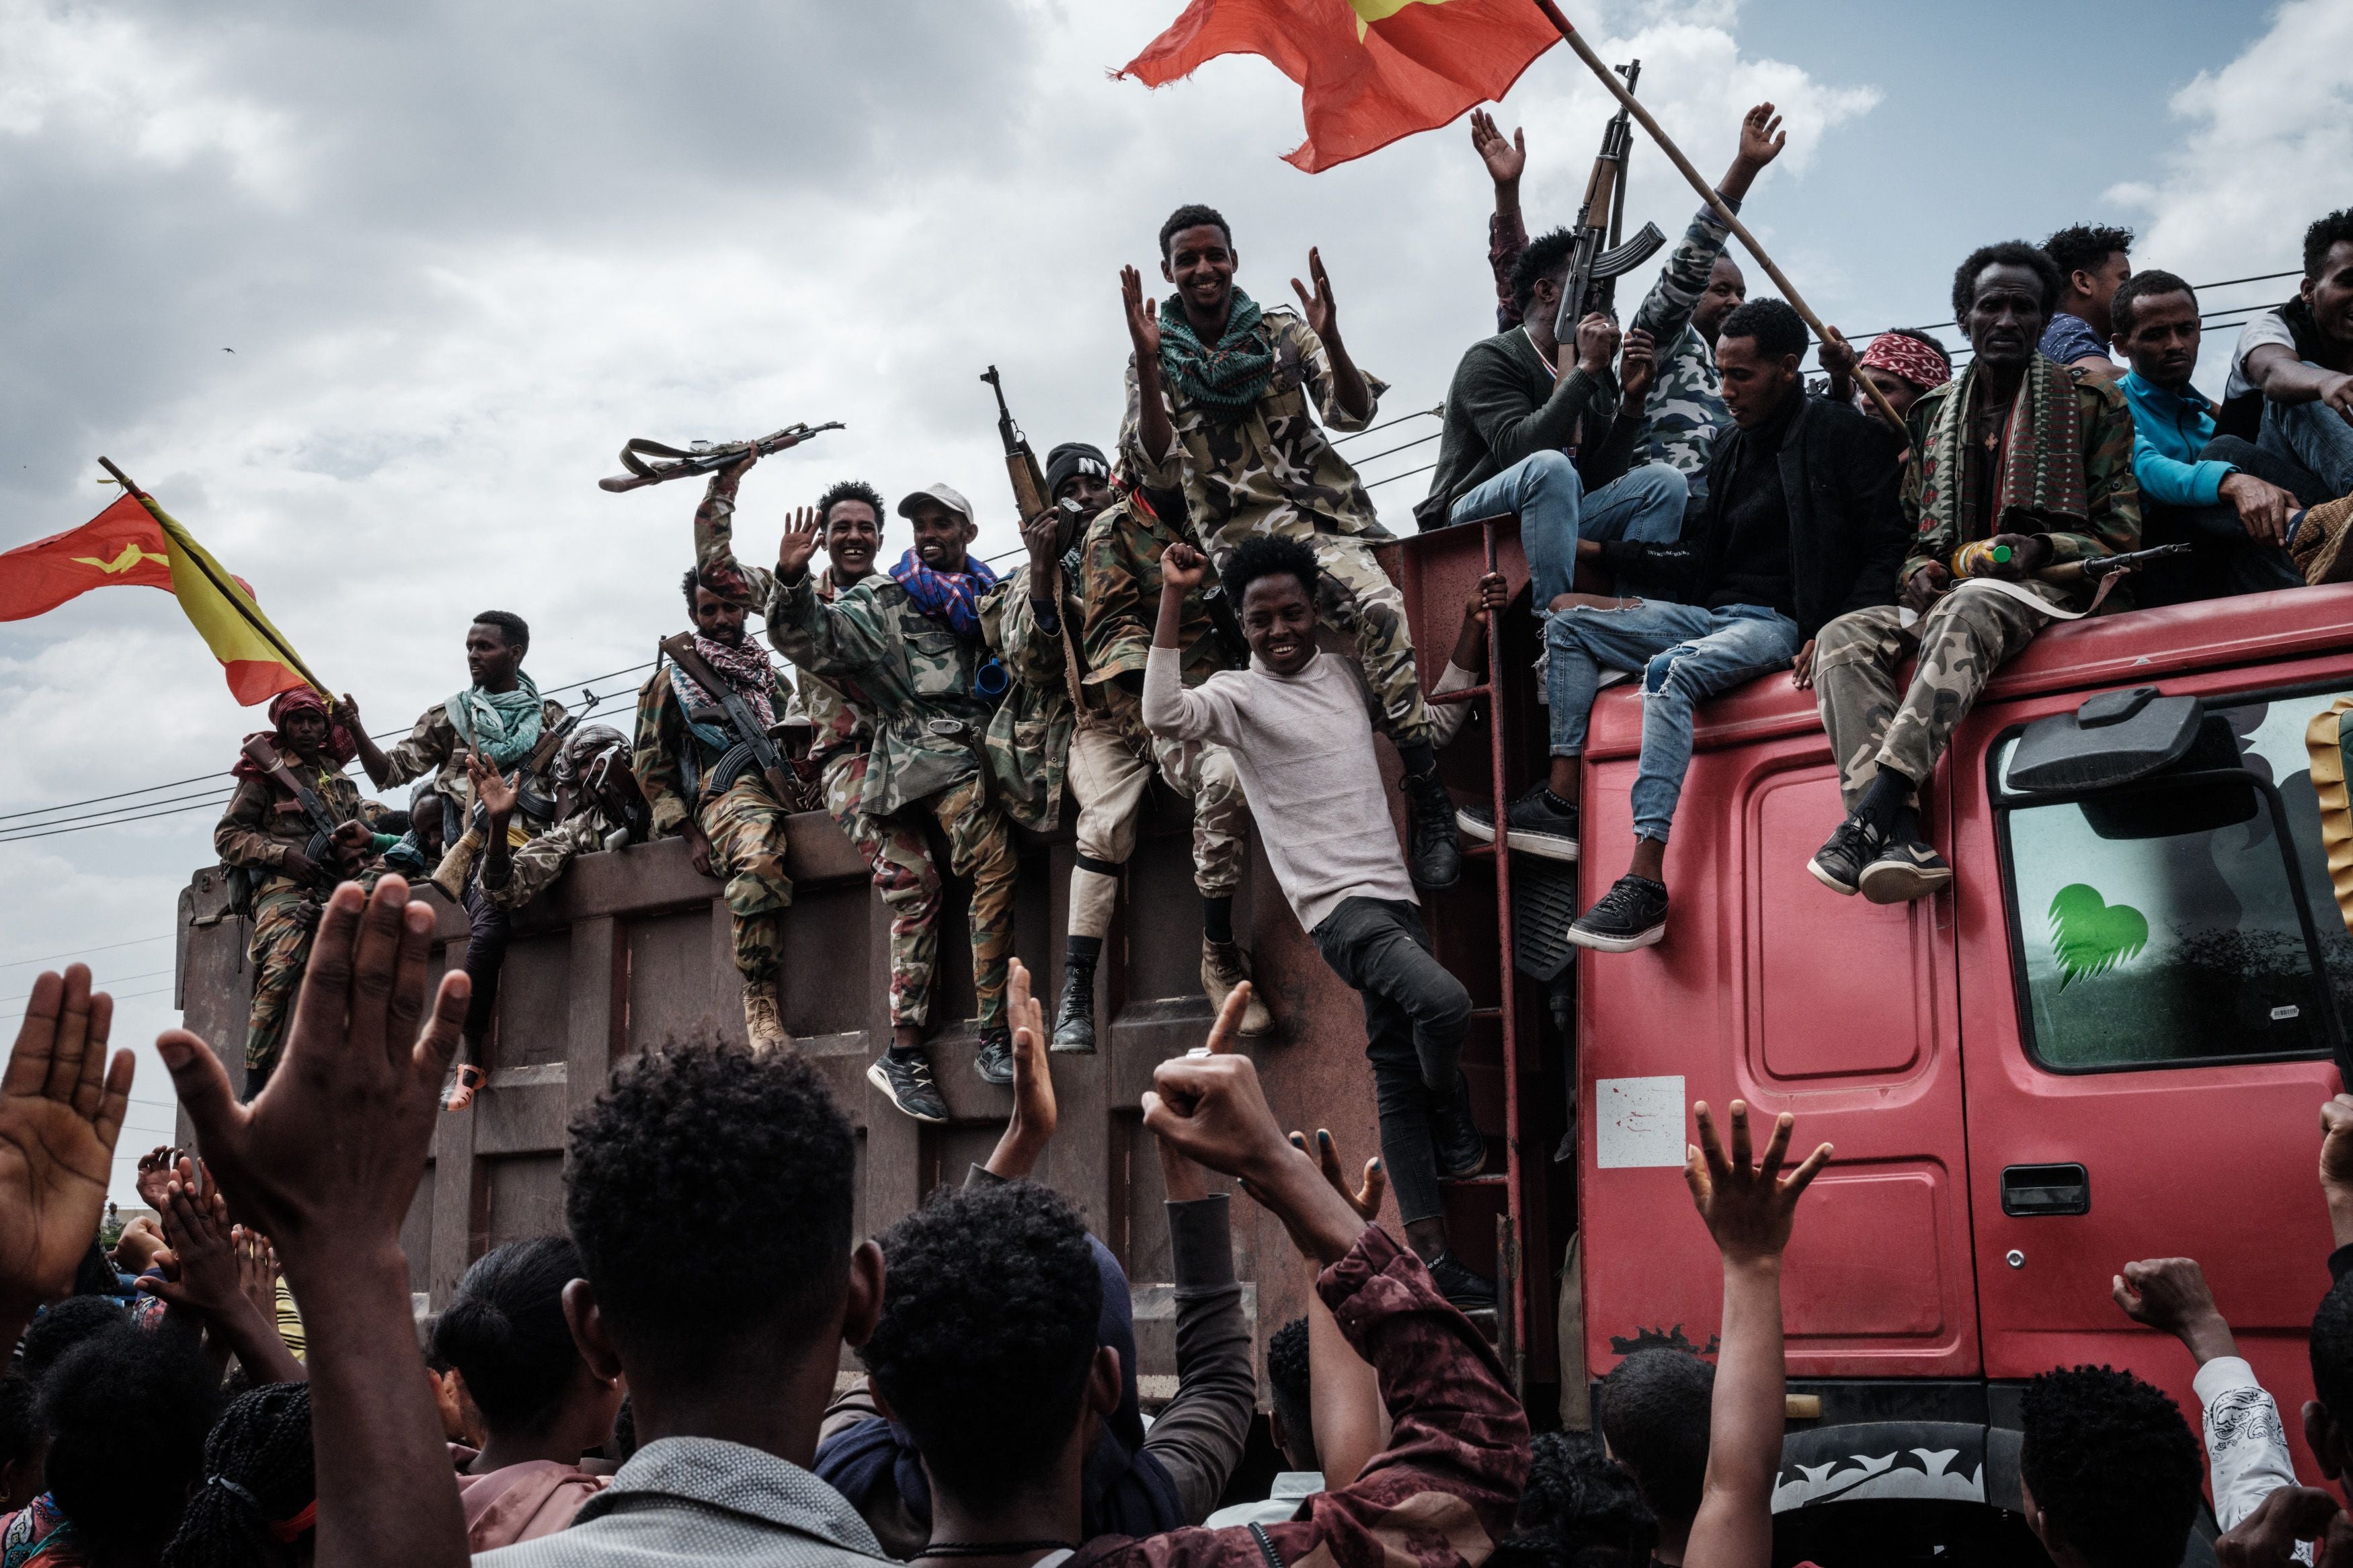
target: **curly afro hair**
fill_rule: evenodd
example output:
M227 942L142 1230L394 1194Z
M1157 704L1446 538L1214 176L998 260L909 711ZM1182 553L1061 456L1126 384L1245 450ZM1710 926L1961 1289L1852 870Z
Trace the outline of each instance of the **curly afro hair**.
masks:
M1232 231L1229 225L1219 211L1202 204L1187 204L1175 210L1161 226L1158 237L1159 249L1165 260L1169 257L1171 241L1176 234L1192 227L1214 226L1224 235L1229 251L1232 249Z
M2105 266L2112 253L2129 253L2135 234L2128 228L2076 224L2054 232L2040 247L2054 264L2064 279L2077 270L2095 271Z
M1495 1560L1512 1568L1640 1568L1648 1563L1657 1537L1657 1522L1631 1473L1606 1452L1600 1440L1590 1432L1555 1432L1536 1436L1530 1444L1530 1464L1516 1518L1516 1533L1499 1546Z
M1271 1407L1283 1422L1287 1450L1297 1463L1295 1468L1310 1469L1321 1468L1314 1462L1314 1434L1308 1324L1303 1316L1283 1323L1268 1340L1266 1352L1267 1378Z
M852 1132L816 1069L796 1054L754 1056L739 1046L696 1042L644 1053L618 1066L595 1103L570 1128L565 1178L566 1224L603 1314L631 1352L691 1376L738 1363L748 1337L791 1354L832 1348L819 1343L846 1289L851 1239L855 1147ZM749 1298L740 1288L746 1238L754 1238L763 1258L763 1288Z
M91 1555L142 1555L159 1551L176 1531L189 1489L203 1473L204 1445L219 1404L218 1384L192 1335L136 1328L125 1321L82 1340L50 1369L41 1386L41 1413L52 1436L44 1468L47 1489Z
M2337 244L2353 242L2353 207L2332 212L2315 221L2306 230L2303 239L2302 251L2304 271L2306 278L2318 279L2326 269L2329 254Z
M1686 1523L1695 1515L1703 1491L1707 1460L1715 1367L1688 1351L1656 1347L1626 1356L1601 1382L1600 1428L1610 1450L1635 1477L1651 1506L1662 1518Z
M862 502L872 510L879 533L889 512L885 499L878 489L863 480L847 479L834 483L818 499L817 509L821 525L821 533L829 531L834 507L844 501Z
M232 1402L212 1429L204 1445L205 1482L190 1497L178 1529L162 1558L163 1568L246 1568L296 1561L270 1527L294 1521L317 1500L309 1384L292 1383L260 1386Z
M1547 279L1564 280L1577 243L1575 231L1561 226L1530 240L1515 261L1509 279L1509 289L1514 309L1525 314L1532 300L1535 283Z
M1986 268L1998 265L2020 267L2033 270L2040 280L2042 310L2046 322L2064 293L2065 280L2060 269L2044 250L2019 239L1978 247L1956 269L1952 289L1952 305L1957 321L1965 323L1976 296L1978 281Z
M1806 325L1794 308L1779 299L1764 297L1746 301L1729 313L1718 328L1719 342L1725 338L1748 338L1755 342L1758 354L1767 360L1793 356L1802 360L1810 342Z
M568 1237L550 1236L506 1244L485 1254L468 1268L448 1307L439 1315L432 1336L434 1355L461 1372L469 1393L493 1432L537 1431L556 1413L583 1365L563 1310L562 1294L568 1281L582 1276L580 1253Z
M126 1308L108 1295L76 1295L46 1309L25 1331L18 1349L19 1371L38 1384L51 1368L84 1340L130 1320Z
M1236 548L1216 574L1229 602L1239 613L1250 586L1261 577L1288 574L1297 579L1309 599L1314 600L1321 572L1313 551L1298 539L1260 532L1248 537Z
M2021 1476L2051 1529L2094 1568L2139 1568L2145 1564L2179 1563L2200 1501L2202 1468L2199 1444L2172 1398L2126 1372L2087 1365L2042 1373L2028 1384L2021 1405Z
M966 1505L987 1508L1036 1479L1071 1436L1096 1347L1103 1280L1084 1226L1069 1204L1046 1187L1018 1182L942 1194L893 1226L880 1240L886 1264L883 1310L860 1355L878 1390L913 1438L934 1483Z

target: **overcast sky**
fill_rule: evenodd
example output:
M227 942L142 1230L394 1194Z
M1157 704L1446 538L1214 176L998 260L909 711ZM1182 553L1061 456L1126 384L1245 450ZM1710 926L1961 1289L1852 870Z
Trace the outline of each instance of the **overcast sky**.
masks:
M1262 60L1229 58L1157 93L1108 76L1176 15L1178 0L643 5L427 3L310 9L248 0L101 5L0 2L0 549L79 524L104 506L95 457L115 458L242 576L314 667L387 729L462 683L462 629L480 608L512 608L535 628L529 668L550 684L638 664L677 626L693 494L681 486L614 498L595 488L624 438L739 437L802 419L849 426L754 473L738 522L753 550L831 479L860 475L892 494L943 478L979 503L988 551L1015 542L981 367L993 362L1037 444L1113 437L1124 351L1116 269L1151 264L1157 222L1180 202L1209 201L1233 222L1244 287L1271 304L1320 245L1356 359L1393 384L1384 416L1436 405L1461 350L1493 327L1483 244L1490 190L1459 123L1314 177L1279 162L1302 136L1296 91ZM1609 59L1642 58L1642 96L1704 171L1725 163L1743 107L1770 96L1789 118L1790 149L1751 195L1748 219L1821 314L1853 331L1936 320L1962 252L2083 218L2137 226L2136 260L2205 279L2281 270L2353 163L2353 5L2310 0L2269 8L2121 1L1894 7L1863 0L1614 0L1569 7ZM168 595L126 587L0 630L0 814L20 814L222 769L259 714L240 710ZM142 1063L120 1173L170 1125L168 1085L146 1043L167 1024L174 896L209 851L216 805L196 784L197 810L0 846L0 1019L17 1016L37 958L87 951ZM1600 90L1565 49L1532 67L1498 112L1532 144L1526 206L1540 226L1569 217L1603 117ZM1678 232L1694 203L1662 158L1638 143L1628 216ZM1395 527L1426 484L1413 477L1374 491ZM1426 445L1366 465L1373 479L1428 463ZM1366 455L1429 431L1411 425L1353 446Z

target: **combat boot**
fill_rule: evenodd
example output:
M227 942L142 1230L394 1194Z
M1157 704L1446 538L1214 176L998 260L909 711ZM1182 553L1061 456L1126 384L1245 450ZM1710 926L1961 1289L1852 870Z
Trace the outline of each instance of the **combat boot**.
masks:
M1091 1054L1096 1049L1094 1000L1096 961L1071 956L1065 959L1065 981L1057 1008L1050 1048L1053 1053Z
M1199 978L1213 1012L1222 1010L1227 998L1238 984L1251 978L1248 957L1236 943L1217 942L1204 936ZM1254 985L1238 1027L1239 1037L1254 1042L1273 1034L1274 1019Z
M745 983L744 996L744 1010L746 1029L752 1049L755 1052L790 1049L793 1042L783 1021L776 983L771 980Z

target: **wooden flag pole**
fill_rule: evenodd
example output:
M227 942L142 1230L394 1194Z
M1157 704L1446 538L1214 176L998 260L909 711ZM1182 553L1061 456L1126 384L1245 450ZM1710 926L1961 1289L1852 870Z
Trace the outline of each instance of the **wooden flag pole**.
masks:
M1719 218L1755 258L1795 310L1820 340L1828 341L1831 331L1808 305L1794 286L1704 176L1696 170L1638 99L1631 95L1614 73L1587 44L1552 0L1534 2L1626 112L1630 113ZM1870 379L1858 374L1855 378L1897 432L1905 429L1905 421Z

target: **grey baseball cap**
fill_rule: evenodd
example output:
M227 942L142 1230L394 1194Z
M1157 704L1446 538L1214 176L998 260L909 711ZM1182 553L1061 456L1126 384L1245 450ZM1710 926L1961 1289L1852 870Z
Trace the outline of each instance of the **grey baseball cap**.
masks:
M969 522L975 521L976 515L971 505L962 494L942 481L917 489L901 499L894 510L903 518L913 518L914 506L921 500L931 500L961 515Z

